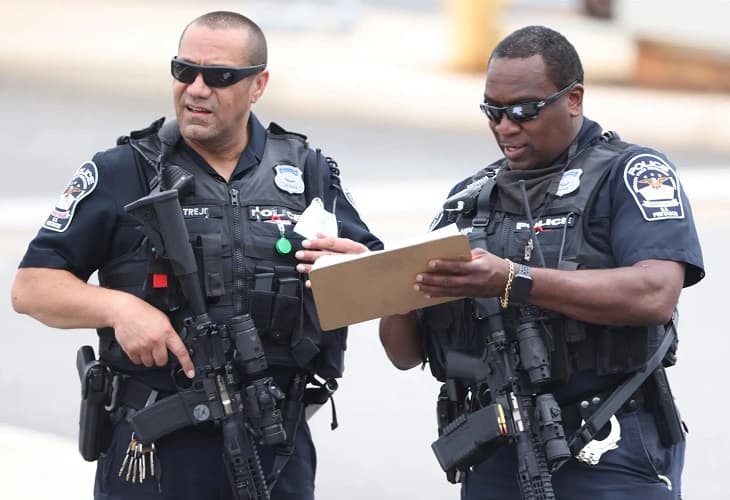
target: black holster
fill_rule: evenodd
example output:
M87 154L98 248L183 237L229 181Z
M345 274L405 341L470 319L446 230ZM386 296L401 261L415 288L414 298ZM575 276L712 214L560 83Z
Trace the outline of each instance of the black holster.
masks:
M648 409L652 412L657 426L659 435L662 443L666 448L685 440L684 425L678 410L676 406L664 368L660 367L651 374L645 383L645 394L647 398L646 404Z
M111 399L113 377L110 369L100 361L96 360L93 348L89 345L80 347L77 353L77 367L81 383L81 398L79 424L79 452L86 461L95 461L103 450L107 450L112 434L112 427L108 406Z

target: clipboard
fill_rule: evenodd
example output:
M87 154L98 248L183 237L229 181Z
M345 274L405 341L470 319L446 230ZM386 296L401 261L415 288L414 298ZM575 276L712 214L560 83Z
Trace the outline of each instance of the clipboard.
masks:
M428 260L440 258L471 260L469 238L463 234L446 233L442 229L428 234L419 241L385 250L352 255L328 255L319 257L308 274L321 327L325 331L393 314L401 314L416 309L459 299L463 297L449 297L427 298L420 292L413 289L416 273L427 271Z

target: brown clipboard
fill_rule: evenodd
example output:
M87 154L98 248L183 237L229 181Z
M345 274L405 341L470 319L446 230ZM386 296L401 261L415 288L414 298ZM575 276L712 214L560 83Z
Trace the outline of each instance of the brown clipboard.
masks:
M437 258L471 260L469 238L461 233L434 237L432 232L421 241L385 250L369 252L364 254L323 256L316 261L309 275L315 303L321 327L325 331L393 314L405 313L412 310L458 299L459 297L428 298L413 288L416 274L427 270L428 261Z

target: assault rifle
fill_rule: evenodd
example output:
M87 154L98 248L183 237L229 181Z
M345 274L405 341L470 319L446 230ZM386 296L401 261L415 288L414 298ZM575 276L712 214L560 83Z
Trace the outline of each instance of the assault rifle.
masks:
M512 442L516 448L518 467L518 477L522 498L526 500L549 500L555 498L550 474L571 457L562 424L560 409L551 393L540 393L539 387L550 378L550 365L545 341L541 332L539 310L529 306L521 306L516 334L511 336L506 332L498 298L472 298L484 346L482 357L475 357L454 351L447 352L447 383L439 401L439 414L449 416L442 408L448 407L464 409L464 391L455 390L457 380L470 381L472 412L464 411L449 423L441 426L440 437L431 446L442 468L452 482L458 481L459 474L482 461L499 443ZM479 193L469 189L457 194L471 199L461 200L455 196L446 201L455 208L474 207L488 200L493 184L485 182ZM470 235L472 246L487 249L485 232L487 221L478 207L476 216L473 220L474 231Z
M192 316L184 320L184 327L180 335L191 354L196 376L191 380L181 375L175 378L179 388L177 393L153 403L135 413L130 420L133 430L141 441L148 443L181 428L211 421L222 429L225 465L236 500L268 500L270 495L254 440L271 445L282 443L287 438L276 402L285 397L271 377L262 375L267 367L263 348L256 328L248 315L235 316L228 324L213 322L209 317L197 269L197 265L183 217L178 192L190 187L192 176L179 167L169 166L164 171L159 185L172 187L144 197L125 206L125 210L142 223L142 230L150 241L156 256L169 261L174 275L192 311Z

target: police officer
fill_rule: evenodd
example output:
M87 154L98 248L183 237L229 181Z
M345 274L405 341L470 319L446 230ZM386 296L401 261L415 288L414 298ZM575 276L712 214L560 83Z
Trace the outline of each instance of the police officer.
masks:
M224 323L235 315L251 314L263 344L270 374L285 397L286 419L296 410L287 454L271 446L259 446L261 464L268 480L274 483L272 499L314 499L315 451L303 413L302 380L323 384L325 398L336 386L334 379L341 376L346 330L323 333L319 328L310 290L304 284L312 263L324 253L358 253L383 247L363 223L340 184L336 162L309 147L306 138L272 123L266 130L250 109L264 93L268 81L266 40L260 28L248 18L234 12L211 12L192 21L182 33L177 54L171 61L176 122L162 120L118 140L117 147L98 153L79 168L25 254L12 289L13 308L56 328L98 328L100 357L120 384L114 387L111 421L115 424L108 444L99 455L95 487L95 499L142 498L232 499L232 490L225 472L220 428L213 426L188 426L155 441L155 475L130 472L124 461L134 437L127 419L139 409L173 395L179 389L171 374L178 366L191 379L196 369L181 338L179 321L191 312L162 263L155 261L135 219L125 212L124 206L163 187L166 169L180 168L193 176L192 188L178 192L211 320ZM315 221L328 211L337 222L306 239L291 230L308 205L318 210ZM98 269L100 286L86 283Z
M511 344L526 317L536 321L549 356L550 380L534 386L534 394L551 393L562 410L562 427L570 440L583 419L601 407L622 382L639 380L639 389L612 402L620 439L615 450L608 446L593 466L572 457L551 475L556 499L680 499L685 434L661 366L643 381L634 378L672 329L672 318L682 288L695 284L704 277L702 256L691 209L673 164L659 151L621 141L615 133L604 133L599 125L582 115L584 89L582 64L572 44L556 31L542 26L530 26L514 31L499 43L489 58L482 109L504 157L451 189L450 202L432 224L437 228L454 222L472 241L472 261L433 260L415 279L414 287L430 297L470 297L417 311L381 319L380 338L393 365L405 370L427 361L433 374L441 381L455 380L445 362L451 350L480 356L484 350L483 317L475 306L486 297L496 301ZM503 444L465 474L462 485L462 499L520 499L515 447ZM612 434L610 422L598 433L596 442ZM476 395L476 408L490 403L490 396ZM664 366L674 362L672 349L664 357Z

